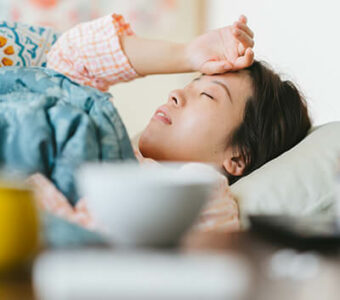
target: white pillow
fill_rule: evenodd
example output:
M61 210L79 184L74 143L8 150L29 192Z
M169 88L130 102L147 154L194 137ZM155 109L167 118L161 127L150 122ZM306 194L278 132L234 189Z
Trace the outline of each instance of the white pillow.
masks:
M247 215L252 214L285 214L294 215L333 214L333 209L335 182L335 174L340 156L340 122L332 122L313 129L309 135L301 142L297 145L277 158L267 163L263 166L249 175L241 179L231 186L231 190L238 200L240 205L241 219L243 225L247 227Z

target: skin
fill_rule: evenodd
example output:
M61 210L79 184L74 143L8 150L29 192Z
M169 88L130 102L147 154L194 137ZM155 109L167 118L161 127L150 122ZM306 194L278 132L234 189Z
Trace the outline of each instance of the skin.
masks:
M172 91L169 95L168 102L161 108L171 117L171 122L166 122L158 117L153 117L141 136L139 144L139 150L144 157L156 160L185 161L195 161L213 163L223 168L230 174L238 176L242 175L245 165L237 150L227 147L230 135L233 131L242 121L245 104L251 93L251 84L250 79L245 71L240 71L251 65L254 59L254 53L252 49L254 45L254 34L247 24L246 16L241 17L232 25L213 30L199 36L189 43L183 44L145 39L134 35L119 37L122 47L130 62L138 74L143 75L189 72L199 72L207 75L189 84L183 89ZM229 93L220 85L227 85Z
M153 117L139 139L139 148L143 156L161 161L196 161L214 163L234 175L240 175L244 168L244 163L236 150L227 146L230 135L242 122L246 102L252 94L252 87L251 80L246 71L224 73L219 75L203 75L197 78L183 88L172 91L169 95L167 103L163 106L170 113L171 125L157 118ZM225 89L222 84L226 85L229 94Z
M119 36L122 48L137 73L144 76L155 74L161 74L191 72L200 72L206 74L222 74L228 71L236 71L241 70L251 65L254 57L254 53L252 49L254 46L254 34L247 24L246 16L242 16L232 25L206 32L188 43L176 43L164 41L146 39L135 35Z

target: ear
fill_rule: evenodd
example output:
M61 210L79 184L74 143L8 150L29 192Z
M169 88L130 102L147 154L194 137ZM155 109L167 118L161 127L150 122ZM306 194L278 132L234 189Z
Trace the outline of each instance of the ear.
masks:
M240 156L238 152L227 152L226 155L225 159L223 162L223 166L226 171L231 175L236 176L240 176L243 174L245 167L245 162L241 155Z

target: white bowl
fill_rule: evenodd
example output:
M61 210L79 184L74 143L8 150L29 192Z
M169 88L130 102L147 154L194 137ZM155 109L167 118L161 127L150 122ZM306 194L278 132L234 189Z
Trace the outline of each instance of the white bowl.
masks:
M117 164L86 164L79 170L77 178L78 184L81 194L85 197L89 211L98 223L105 229L110 241L115 245L146 246L165 246L174 245L185 231L192 225L213 189L217 181L216 171L210 166L194 163L186 164L168 163L161 166L151 165L140 165L136 163L121 163Z

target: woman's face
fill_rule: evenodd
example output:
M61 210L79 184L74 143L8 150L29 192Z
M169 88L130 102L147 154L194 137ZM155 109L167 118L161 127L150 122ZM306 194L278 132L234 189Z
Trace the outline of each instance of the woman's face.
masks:
M183 89L174 90L169 95L167 103L162 106L157 110L139 139L139 147L143 156L157 160L186 161L212 162L221 165L228 154L226 148L229 136L242 122L245 103L252 93L251 79L245 71L208 76L204 75L195 79Z

